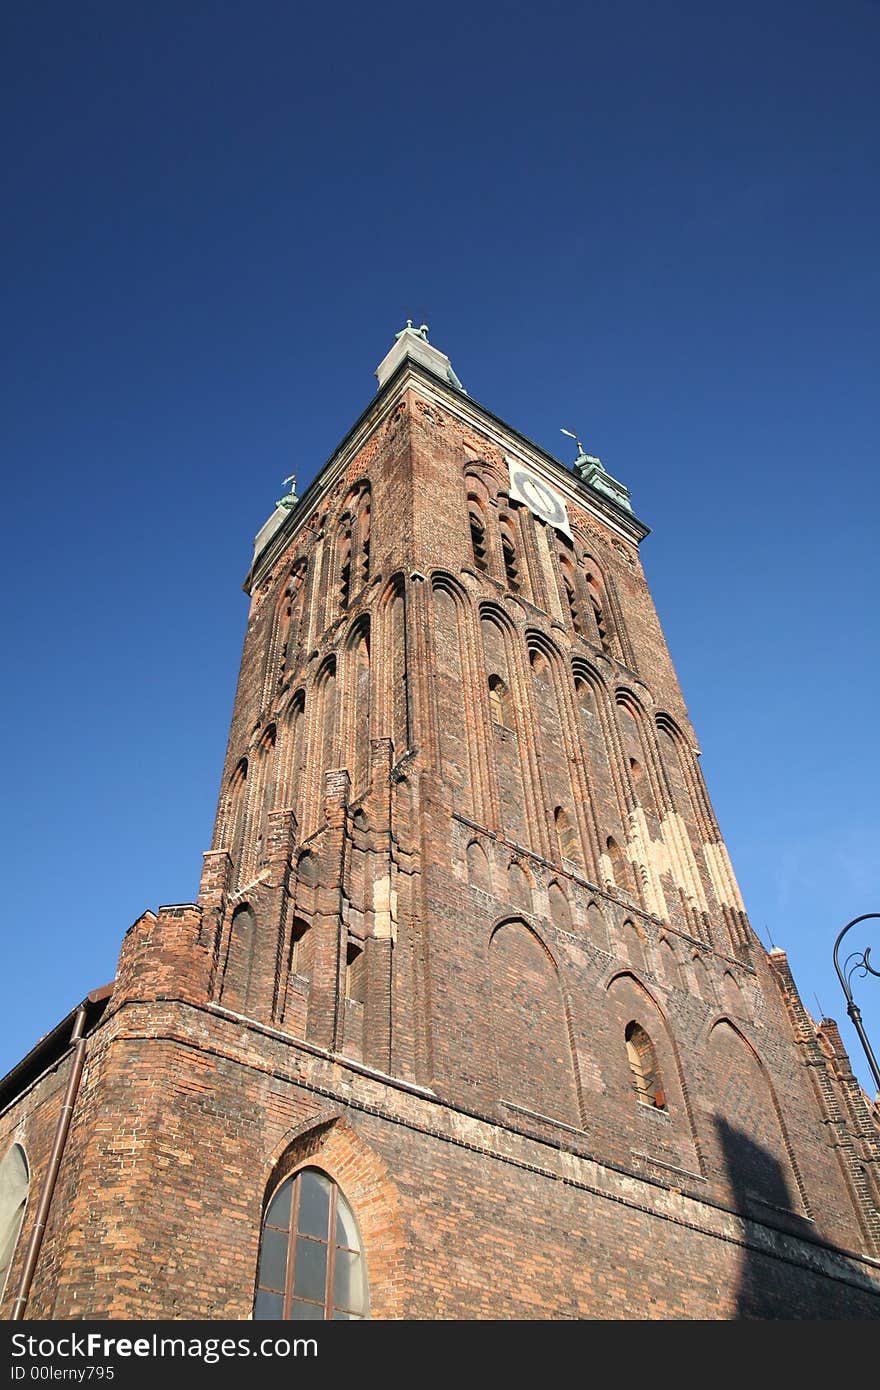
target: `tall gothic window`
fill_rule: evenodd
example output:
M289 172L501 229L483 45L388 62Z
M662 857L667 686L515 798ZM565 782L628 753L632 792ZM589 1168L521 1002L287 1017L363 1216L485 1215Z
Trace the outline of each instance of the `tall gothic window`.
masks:
M597 634L600 644L604 652L610 653L610 643L608 622L603 603L603 595L598 581L594 573L588 572L586 576L586 581Z
M225 843L224 847L228 849L233 862L237 882L241 881L243 849L247 806L247 796L248 762L247 758L242 758L236 767L230 779L225 830L224 835Z
M354 650L354 726L351 737L353 748L351 763L353 774L353 793L358 794L369 784L371 746L370 742L371 724L370 715L371 693L370 640L369 618L363 618L353 633L350 640Z
M365 584L369 578L370 564L370 541L371 499L370 484L365 482L361 487L358 495L357 508L357 528L359 543L359 560L358 564L360 585Z
M344 1195L328 1175L316 1168L305 1167L290 1177L277 1189L268 1206L262 1229L254 1320L361 1320L368 1317L368 1291L365 1264L356 1222Z
M574 631L579 635L583 632L577 588L577 582L575 568L569 555L564 551L560 549L559 554L560 570L569 613Z

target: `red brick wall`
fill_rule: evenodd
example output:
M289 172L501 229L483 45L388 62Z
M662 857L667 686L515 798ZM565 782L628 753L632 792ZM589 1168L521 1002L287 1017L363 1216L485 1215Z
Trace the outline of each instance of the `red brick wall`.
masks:
M874 1316L880 1308L860 1261L823 1248L807 1220L784 1235L689 1193L690 1184L595 1164L587 1136L526 1134L526 1122L499 1124L292 1049L286 1041L185 1005L128 1005L105 1023L80 1103L56 1208L28 1313L33 1317L248 1317L252 1307L262 1211L268 1194L286 1174L306 1161L322 1166L340 1185L357 1217L367 1262L373 1317L589 1317Z

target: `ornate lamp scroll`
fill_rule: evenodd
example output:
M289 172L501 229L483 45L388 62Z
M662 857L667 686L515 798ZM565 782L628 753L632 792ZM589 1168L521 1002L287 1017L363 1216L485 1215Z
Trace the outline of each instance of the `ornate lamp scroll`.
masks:
M862 1023L860 1011L854 1000L850 983L854 974L863 979L868 973L880 979L880 971L870 963L870 945L860 952L856 951L847 956L841 966L839 959L839 949L843 938L852 927L865 920L880 919L880 913L868 913L855 918L846 925L839 934L834 945L833 956L836 971L847 1000L847 1012L855 1028L868 1060L877 1088L880 1093L880 1069Z

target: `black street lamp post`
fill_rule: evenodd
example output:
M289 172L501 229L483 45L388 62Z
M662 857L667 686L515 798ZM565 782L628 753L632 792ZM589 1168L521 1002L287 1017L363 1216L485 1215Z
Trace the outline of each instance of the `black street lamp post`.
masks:
M866 947L863 952L852 952L845 960L842 969L838 957L839 948L844 935L855 925L868 919L880 919L880 913L868 913L854 919L845 926L839 934L834 945L833 957L836 970L847 1000L847 1012L855 1028L868 1060L877 1088L880 1093L880 1069L862 1023L860 1011L853 998L850 982L852 975L858 971L860 978L869 973L880 979L880 972L870 964L870 947Z

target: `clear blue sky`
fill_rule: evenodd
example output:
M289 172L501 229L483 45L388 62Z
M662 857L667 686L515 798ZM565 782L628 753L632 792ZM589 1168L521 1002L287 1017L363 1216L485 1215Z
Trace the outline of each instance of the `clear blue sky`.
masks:
M4 167L3 274L4 728L2 1074L90 989L111 979L123 931L148 906L193 899L210 834L248 602L240 590L255 534L293 470L306 483L371 399L374 369L407 316L427 321L472 396L561 458L572 456L559 427L573 428L631 490L637 513L654 529L641 553L703 749L705 774L755 928L788 949L806 1005L840 1018L860 1079L869 1080L830 961L834 935L851 916L880 909L878 872L877 373L880 200L877 175L880 8L866 0L745 0L742 4L568 3L309 7L292 3L49 3L6 6L2 63ZM880 979L857 985L867 1024L880 1050Z

